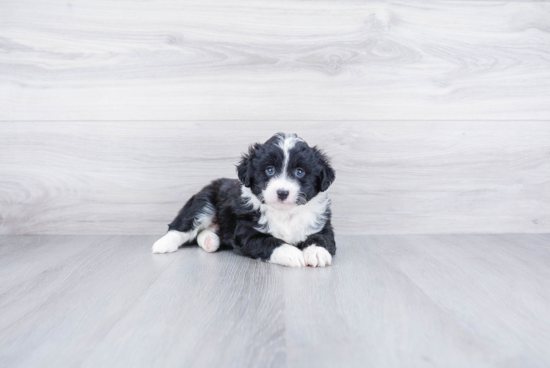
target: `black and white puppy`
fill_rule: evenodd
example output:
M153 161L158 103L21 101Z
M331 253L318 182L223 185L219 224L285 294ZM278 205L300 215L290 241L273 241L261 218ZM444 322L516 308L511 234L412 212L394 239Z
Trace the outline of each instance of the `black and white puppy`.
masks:
M152 253L166 253L176 251L180 245L195 240L206 252L215 252L220 246L230 246L244 255L286 266L297 267L303 266L322 267L330 265L336 250L333 230L331 224L330 200L326 192L335 179L335 173L322 151L315 147L311 147L296 135L278 133L263 144L258 143L251 146L237 167L238 179L217 179L205 187L188 201L170 225L168 233L153 245Z

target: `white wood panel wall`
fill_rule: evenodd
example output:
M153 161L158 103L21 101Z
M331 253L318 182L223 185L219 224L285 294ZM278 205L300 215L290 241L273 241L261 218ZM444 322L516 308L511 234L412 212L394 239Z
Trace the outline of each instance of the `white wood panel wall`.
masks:
M250 142L263 141L276 131L295 131L308 141L325 148L337 170L337 179L331 189L335 226L340 233L359 232L373 233L520 232L549 232L550 225L550 126L540 122L419 122L415 121L383 122L292 122L150 122L16 122L2 124L1 146L0 211L2 218L0 232L10 234L33 233L88 233L141 234L162 233L185 201L210 180L220 177L235 177L235 164Z
M337 231L361 233L550 232L550 3L535 1L267 1L213 0L109 1L3 0L0 4L0 233L98 233L145 234L160 233L189 195L217 176L234 176L234 165L249 142L264 140L277 131L296 131L311 143L327 148L339 175L331 193Z

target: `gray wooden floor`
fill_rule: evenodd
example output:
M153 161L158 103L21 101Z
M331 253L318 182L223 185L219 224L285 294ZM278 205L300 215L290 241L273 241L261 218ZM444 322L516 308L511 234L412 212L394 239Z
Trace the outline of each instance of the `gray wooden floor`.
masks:
M168 255L151 255L150 247L156 236L0 236L0 367L142 366L217 367L297 367L302 366L383 367L441 366L450 367L548 367L550 359L550 234L515 235L387 235L338 237L339 250L332 267L324 269L289 269L241 257L230 251L208 254L193 245Z

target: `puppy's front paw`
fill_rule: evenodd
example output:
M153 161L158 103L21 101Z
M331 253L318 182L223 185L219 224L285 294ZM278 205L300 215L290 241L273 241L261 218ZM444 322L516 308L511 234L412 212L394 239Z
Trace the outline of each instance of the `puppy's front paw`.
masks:
M303 255L306 265L314 267L321 267L330 266L332 258L331 254L324 248L316 245L312 245L307 247L307 248L303 250Z
M168 253L177 251L178 247L182 244L180 237L179 237L169 232L167 234L155 242L152 248L152 253Z
M291 245L287 244L283 244L274 250L269 260L270 263L274 263L285 266L292 267L300 267L306 265L304 259L302 251L295 247Z

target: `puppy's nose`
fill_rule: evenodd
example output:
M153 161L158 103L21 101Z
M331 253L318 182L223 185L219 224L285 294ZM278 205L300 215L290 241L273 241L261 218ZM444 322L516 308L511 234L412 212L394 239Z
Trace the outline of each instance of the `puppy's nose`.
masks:
M277 190L277 195L280 200L283 201L288 197L289 193L289 191L285 190Z

